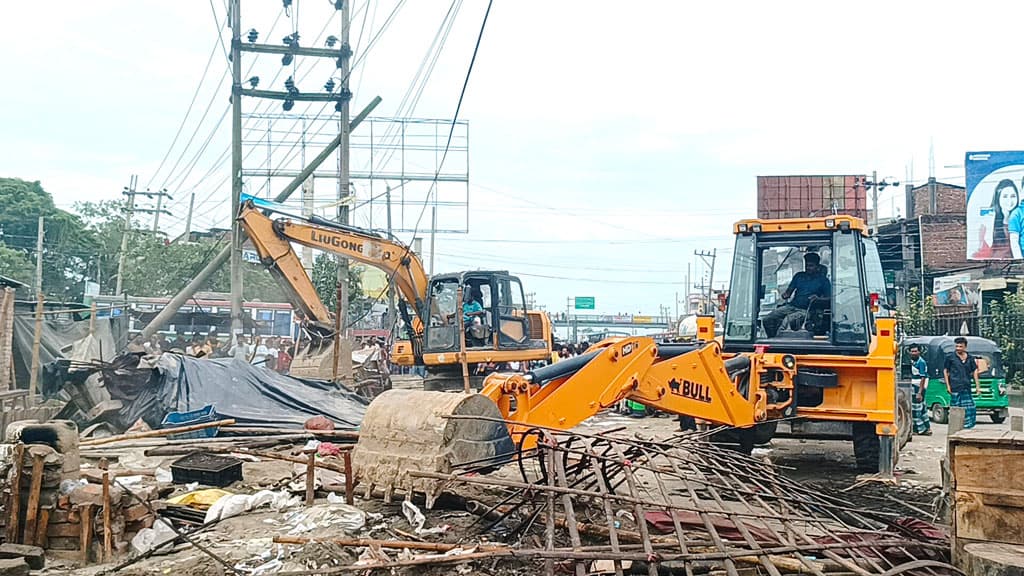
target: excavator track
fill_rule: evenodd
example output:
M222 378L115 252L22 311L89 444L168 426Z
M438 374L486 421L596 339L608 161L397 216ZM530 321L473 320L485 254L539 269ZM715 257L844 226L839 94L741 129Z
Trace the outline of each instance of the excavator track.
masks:
M447 473L466 463L488 463L498 465L512 457L515 447L497 405L488 397L478 394L452 393L396 389L383 392L368 407L361 427L359 440L353 451L353 474L361 489L368 498L376 488L382 490L387 500L396 492L425 494L427 508L431 507L442 489L440 481L408 475L413 470ZM472 419L453 419L448 416L481 416L494 420Z

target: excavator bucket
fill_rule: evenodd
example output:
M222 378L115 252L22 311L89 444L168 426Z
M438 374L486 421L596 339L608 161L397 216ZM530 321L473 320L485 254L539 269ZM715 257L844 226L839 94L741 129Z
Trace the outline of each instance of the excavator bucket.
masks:
M424 471L445 474L460 466L497 466L507 461L513 455L514 445L497 406L486 395L436 392L402 389L392 389L381 394L368 406L352 456L354 477L367 497L377 488L383 491L385 499L390 499L393 492L424 493L428 509L432 507L443 486L443 481L411 475L409 471ZM449 416L469 416L496 419L454 418Z

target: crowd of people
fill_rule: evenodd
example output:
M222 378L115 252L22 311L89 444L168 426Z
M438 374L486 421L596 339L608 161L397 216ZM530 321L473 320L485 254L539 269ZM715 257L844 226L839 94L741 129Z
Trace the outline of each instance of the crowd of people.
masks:
M155 334L145 341L140 334L133 335L128 348L129 352L155 354L169 352L197 358L222 358L231 357L288 375L295 352L294 342L290 338L254 336L250 339L247 335L239 334L233 343L229 338L221 339L215 331L205 335L196 332L188 339L183 332L178 332L173 340L169 340L166 334L161 333Z

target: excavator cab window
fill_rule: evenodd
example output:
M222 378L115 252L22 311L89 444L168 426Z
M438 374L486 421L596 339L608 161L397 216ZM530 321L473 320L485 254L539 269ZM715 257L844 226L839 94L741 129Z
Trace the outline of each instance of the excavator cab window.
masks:
M516 277L501 275L495 277L498 296L497 307L498 342L499 348L520 348L529 343L530 330L529 321L526 312L525 301L521 283Z

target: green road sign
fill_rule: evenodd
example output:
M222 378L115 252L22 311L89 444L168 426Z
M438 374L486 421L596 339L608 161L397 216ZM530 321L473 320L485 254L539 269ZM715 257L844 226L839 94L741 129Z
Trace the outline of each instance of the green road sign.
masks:
M584 309L589 310L595 309L595 297L574 297L574 308L578 310Z

